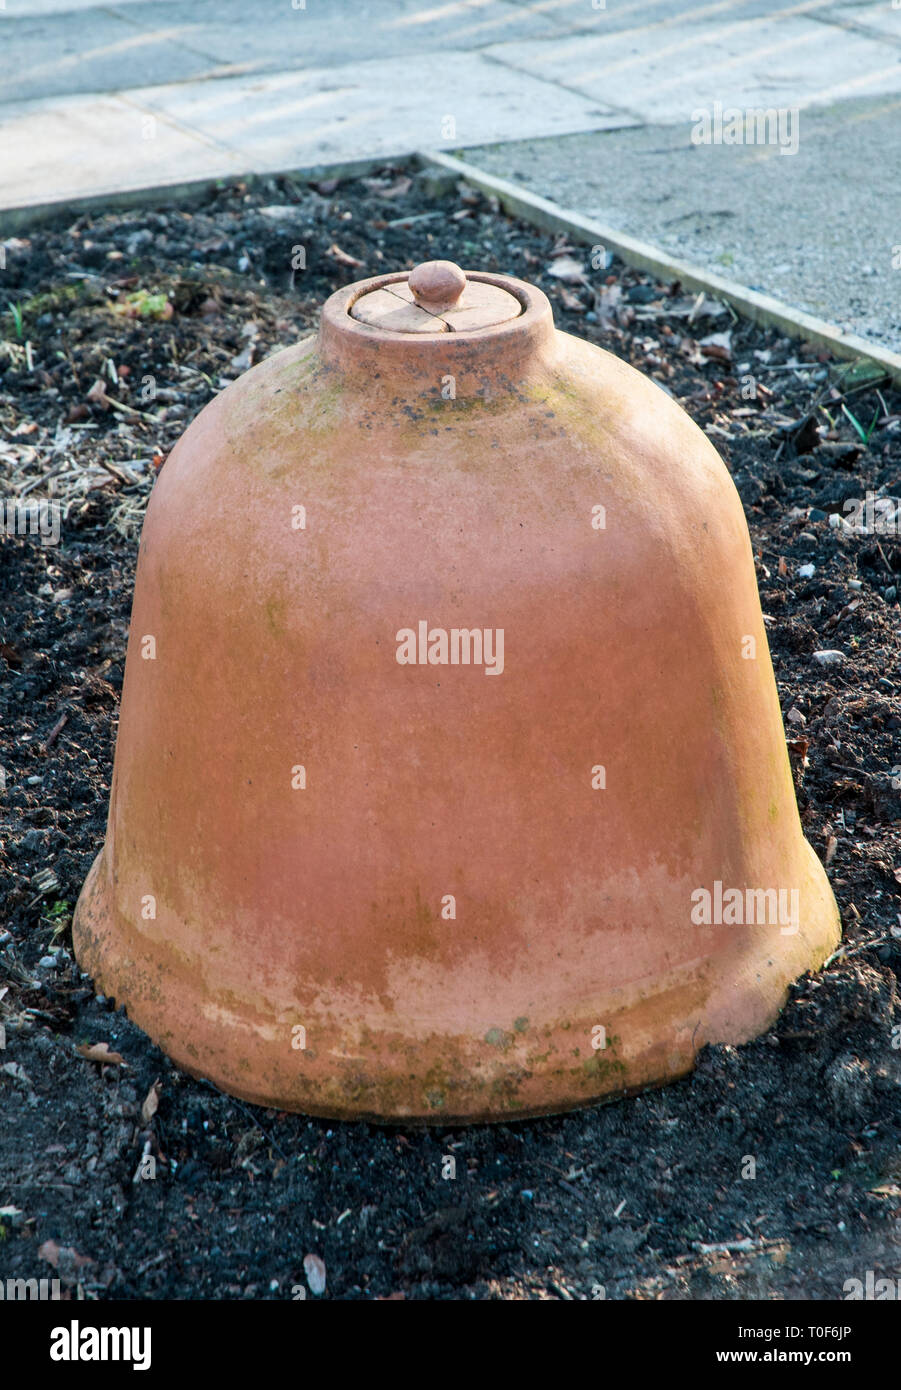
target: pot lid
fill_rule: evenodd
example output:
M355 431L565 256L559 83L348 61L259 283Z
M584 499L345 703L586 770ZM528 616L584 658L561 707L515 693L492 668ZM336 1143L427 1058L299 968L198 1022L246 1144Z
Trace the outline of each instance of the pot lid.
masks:
M397 279L363 294L351 305L350 316L363 323L395 333L429 333L469 332L495 327L519 316L524 308L517 298L499 285L468 278L462 269L451 261L437 260L417 265L406 279Z

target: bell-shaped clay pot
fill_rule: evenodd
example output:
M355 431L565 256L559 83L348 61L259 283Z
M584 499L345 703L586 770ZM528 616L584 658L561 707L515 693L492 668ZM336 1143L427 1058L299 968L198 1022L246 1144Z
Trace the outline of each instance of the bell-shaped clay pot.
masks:
M516 279L461 271L443 262L355 284L327 300L319 335L266 359L217 396L187 430L156 481L142 534L106 842L80 897L73 931L79 963L179 1065L252 1102L327 1116L441 1123L519 1117L577 1106L684 1075L705 1043L742 1043L773 1023L792 980L823 962L839 940L838 912L822 866L802 835L742 505L717 451L671 397L612 355L555 329L546 296Z

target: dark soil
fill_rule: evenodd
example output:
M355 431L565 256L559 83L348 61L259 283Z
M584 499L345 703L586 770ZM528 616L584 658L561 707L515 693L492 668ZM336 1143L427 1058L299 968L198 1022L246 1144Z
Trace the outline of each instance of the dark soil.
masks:
M872 374L847 367L615 263L568 283L547 273L567 249L464 188L440 195L413 171L387 170L378 178L314 188L284 180L214 190L200 207L78 218L7 243L0 324L0 468L3 497L59 498L65 510L61 545L43 547L32 537L0 537L0 765L0 1017L7 1045L0 1055L0 1278L58 1276L71 1297L285 1299L306 1282L304 1256L322 1257L331 1298L589 1299L598 1284L614 1299L840 1298L845 1279L901 1272L901 1017L895 983L901 964L901 637L899 533L857 533L840 524L846 499L901 492L901 397ZM252 361L312 330L324 297L347 282L437 256L534 280L552 296L558 325L601 344L655 377L708 430L732 472L746 507L806 834L828 865L845 924L845 949L818 976L800 981L773 1033L741 1048L706 1048L692 1078L656 1092L561 1118L440 1132L321 1122L249 1107L179 1073L147 1038L94 992L71 959L71 908L103 838L138 530L155 471L191 416ZM101 1042L125 1061L102 1066L76 1051ZM156 1179L133 1181L143 1153L156 1160ZM456 1157L456 1179L442 1178L443 1155ZM813 657L824 648L844 653L834 666ZM742 1177L747 1155L756 1158L756 1178ZM158 1110L142 1105L157 1082Z

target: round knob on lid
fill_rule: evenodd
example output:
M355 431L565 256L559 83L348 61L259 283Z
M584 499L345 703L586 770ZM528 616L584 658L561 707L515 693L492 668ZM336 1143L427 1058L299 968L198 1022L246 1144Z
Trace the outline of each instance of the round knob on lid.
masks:
M431 313L440 313L455 307L467 285L466 277L461 268L454 263L446 260L434 260L417 265L409 275L408 284L416 304Z

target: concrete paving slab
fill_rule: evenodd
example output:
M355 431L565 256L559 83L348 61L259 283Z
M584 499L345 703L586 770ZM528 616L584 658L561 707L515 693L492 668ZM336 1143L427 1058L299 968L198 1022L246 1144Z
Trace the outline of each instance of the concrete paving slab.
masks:
M288 0L253 0L253 23L248 23L247 0L217 0L213 5L175 0L160 0L128 11L129 17L138 25L170 27L191 21L194 45L221 62L257 62L266 71L348 64L378 58L392 59L402 53L410 58L428 51L466 51L500 41L541 39L558 35L560 30L548 17L505 0L466 0L462 3L426 4L417 0L330 0L326 6L309 0L306 9L293 9Z
M897 6L863 0L863 3L849 4L830 8L823 16L831 23L838 23L848 26L853 26L872 35L890 39L901 47L901 5Z
M684 21L672 24L650 44L634 32L560 38L535 45L524 43L501 44L485 50L495 61L585 94L653 123L690 122L693 109L718 101L730 107L802 107L849 98L901 91L901 64L895 45L806 16L783 15L700 27Z
M4 0L0 12L0 23L7 19L32 18L36 16L48 16L98 8L98 0ZM148 3L147 0L116 0L116 7Z
M716 24L737 24L748 19L775 18L785 15L807 15L812 18L840 4L842 0L699 0L693 4L680 4L673 0L606 0L606 7L594 8L594 0L512 0L517 4L538 9L564 31L571 33L619 33L630 31L643 43L653 43L656 35L665 35L667 29L688 24L702 30ZM891 3L891 0L844 0L851 6Z
M15 64L5 71L0 88L4 102L108 90L195 78L219 66L218 61L188 47L195 27L189 22L177 22L145 31L111 10L92 8L86 11L53 16L53 22L40 19L22 20L14 26L0 28L0 44L15 54Z
M2 100L20 100L71 93L105 92L177 81L226 68L238 71L279 71L328 66L435 51L466 51L503 40L534 40L560 34L552 20L505 0L477 0L433 6L410 0L329 0L327 7L309 0L307 9L293 9L290 0L254 0L251 14L246 0L162 0L158 3L105 6L20 19L0 31L17 59L3 83Z
M814 14L835 4L837 0L606 0L606 6L594 8L594 0L514 0L539 10L561 29L573 33L595 33L612 34L628 30L650 39L655 31L664 31L673 25L692 25L702 28L715 23L726 23L782 14ZM872 4L874 0L861 0Z
M477 54L418 54L413 81L406 57L252 78L235 78L141 89L130 94L142 107L164 113L178 124L245 154L250 169L299 166L306 162L406 152L425 144L449 149L486 137L496 141L514 138L529 129L546 136L581 130L618 127L630 120L593 99L558 90L535 78L527 81Z
M897 351L901 348L901 192L896 176L901 99L851 102L803 113L798 154L783 159L772 146L692 146L686 127L647 126L603 134L582 134L552 141L527 141L467 150L466 159L487 172L516 181L559 204L659 246L671 255L774 296Z
M243 172L245 158L193 132L187 132L133 101L110 96L71 97L55 102L28 103L2 108L3 154L0 175L0 207L12 208L61 198L86 196L86 189L98 194L174 181L232 175Z
M559 90L537 79L510 71L475 53L430 53L417 55L414 82L407 57L264 76L192 81L139 88L126 93L76 97L0 107L4 136L0 175L0 207L21 207L24 203L88 198L107 191L248 172L259 172L377 156L400 156L424 145L450 149L467 143L622 126L631 120L587 97Z

